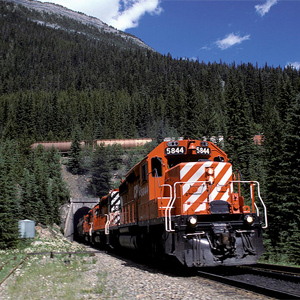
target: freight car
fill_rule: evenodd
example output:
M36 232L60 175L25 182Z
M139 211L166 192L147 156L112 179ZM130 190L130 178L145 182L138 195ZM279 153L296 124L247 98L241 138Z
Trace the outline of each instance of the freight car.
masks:
M81 220L80 230L87 240L97 243L109 244L110 246L130 248L154 256L168 256L173 257L188 267L201 267L255 264L264 250L262 236L263 228L267 228L267 215L266 208L260 196L259 183L255 181L241 181L236 179L227 156L221 149L211 142L195 140L165 140L129 171L118 189L110 193ZM241 194L241 183L249 185L249 199L244 198Z
M148 143L152 142L152 139L148 138L142 138L138 139L111 139L97 140L93 140L93 149L95 150L96 147L102 145L106 146L119 145L123 148L126 149L136 147L140 147ZM37 142L31 145L31 149L34 150L40 145L46 150L50 150L54 148L60 152L62 153L66 153L70 152L72 143L72 141L45 141L41 142ZM81 141L80 144L80 148L83 150L89 147L90 145L88 141Z

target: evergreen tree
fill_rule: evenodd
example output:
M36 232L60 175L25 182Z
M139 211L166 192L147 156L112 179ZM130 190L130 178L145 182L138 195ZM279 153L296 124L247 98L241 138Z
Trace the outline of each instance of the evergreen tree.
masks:
M300 215L297 211L295 214L295 208L300 207L300 160L299 156L300 150L300 95L298 95L292 102L287 110L286 125L286 129L283 138L283 150L282 161L280 162L281 178L279 185L279 189L281 201L281 214L280 216L282 220L281 229L286 232L286 237L282 242L282 252L289 253L291 262L298 263L300 262L300 255L295 242L300 239Z
M25 168L23 172L23 177L20 183L21 191L21 213L24 218L24 219L28 219L35 220L36 201L37 201L38 197L37 192L37 188L35 180L34 174L31 174L29 170Z
M186 98L185 119L184 126L183 131L184 129L183 135L188 138L195 139L200 139L199 135L200 133L198 129L198 125L200 121L199 117L200 115L200 111L199 106L201 106L201 104L199 104L199 98L197 97L197 93L192 78L189 76L187 80L185 92L186 92Z
M101 145L102 146L97 147L95 152L93 158L91 169L91 175L90 189L92 193L95 197L101 197L105 195L109 192L110 186L110 175L109 170L110 172L108 154L105 148Z
M18 164L17 158L15 150L15 143L8 141L0 144L0 248L11 247L15 245L18 237L18 221L21 215L18 210L19 206L19 200L16 187L16 175L14 166Z
M282 197L278 187L282 181L282 177L280 163L283 159L283 137L282 137L284 130L283 123L280 119L279 114L275 107L271 107L267 112L269 121L264 128L264 134L265 138L264 147L264 166L266 174L266 194L264 198L265 203L268 209L268 221L270 225L266 231L267 238L266 241L268 246L267 251L266 258L278 259L278 253L280 257L281 250L278 245L279 237L280 237L279 233L284 231L282 228Z
M69 157L68 167L71 173L74 174L80 174L82 170L81 165L81 142L79 136L78 130L76 130L74 136L71 146Z
M42 147L39 146L30 156L28 160L27 166L24 170L22 178L20 182L21 194L21 210L24 217L31 219L44 224L51 224L59 222L58 212L60 205L66 202L69 198L69 193L62 178L61 172L60 157L57 151L53 148L49 152L45 152Z
M42 146L38 146L35 152L34 157L33 173L35 178L36 190L37 193L35 201L35 220L44 224L49 224L49 213L51 212L51 208L49 206L48 193L48 183L49 179L48 174L48 170L46 162L46 154Z
M293 205L299 205L298 143L297 119L300 88L300 71L291 67L279 68L266 65L262 68L248 64L203 63L196 61L177 59L151 51L142 50L121 37L102 32L69 19L41 14L10 2L0 1L0 48L3 54L0 60L0 134L1 143L0 198L0 229L4 221L11 222L11 229L16 224L11 220L21 214L41 222L52 222L57 220L57 208L68 196L60 175L59 160L54 153L49 156L39 149L30 154L30 146L33 142L52 139L67 140L73 139L72 152L70 156L70 169L75 173L81 173L83 165L79 143L81 138L90 141L95 138L154 137L159 142L167 136L173 137L200 138L204 135L225 135L225 149L235 168L241 169L244 179L256 179L262 182L263 197L268 208L270 227L266 232L269 257L278 252L278 260L285 250L291 257L291 261L297 261L296 244L298 238L299 214ZM109 175L105 151L98 150L102 163L93 165L95 175L93 185L95 194L107 193L108 189ZM41 26L32 20L50 21L70 30L58 30L45 26ZM254 148L252 138L257 132L264 135L264 144ZM126 167L130 168L139 158L138 152L130 152ZM14 243L13 230L6 234L7 240L1 238L2 246ZM11 143L10 139L17 139L17 144ZM114 158L113 165L118 165L118 160ZM98 189L98 181L103 188ZM85 169L89 162L86 158Z
M225 138L225 145L227 153L234 167L239 169L242 172L244 180L250 180L250 165L251 157L253 154L253 144L251 130L251 123L249 117L249 107L245 96L243 84L240 79L237 80L232 76L226 86L225 95L227 109L226 114L226 122L227 132Z

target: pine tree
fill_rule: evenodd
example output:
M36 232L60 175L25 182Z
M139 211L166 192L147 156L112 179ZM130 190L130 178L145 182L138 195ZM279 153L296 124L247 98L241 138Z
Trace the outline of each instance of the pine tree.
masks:
M80 174L82 170L81 169L81 149L80 144L81 142L79 136L79 132L77 129L74 134L74 138L72 142L69 157L68 168L72 174Z
M35 210L36 206L35 204L38 196L37 195L36 184L35 180L34 175L30 173L28 169L25 168L23 172L23 177L20 183L21 191L21 212L24 219L29 219L34 220L35 218Z
M0 179L0 239L0 248L10 247L14 246L18 237L18 229L17 224L18 218L17 220L18 215L15 211L15 206L18 206L16 202L17 198L17 194L15 184L16 184L11 174L4 174L1 170ZM0 162L1 169L3 165Z
M299 156L300 150L300 95L298 95L292 102L288 109L287 109L286 126L285 132L283 136L283 150L282 161L280 162L281 180L279 183L279 189L281 201L281 217L282 221L280 229L286 231L287 237L282 243L283 247L283 251L289 253L291 262L298 263L300 262L300 257L299 252L295 244L300 236L300 214L295 208L300 207L300 160Z
M187 80L185 91L186 95L186 100L185 119L184 126L183 131L184 129L183 135L188 138L195 139L199 138L199 134L198 125L200 121L199 117L200 113L199 106L199 99L197 96L197 94L195 86L191 77L189 76Z
M282 229L282 196L279 190L279 186L282 181L282 177L280 163L283 159L283 139L284 125L275 106L271 106L264 112L265 116L268 120L264 127L264 135L265 139L264 146L264 167L266 174L266 193L264 199L265 204L268 209L268 221L270 225L266 231L266 241L268 246L267 251L267 258L269 257L273 259L277 256L280 251L280 247L278 246L280 233L285 232Z
M109 170L110 172L109 164L109 160L106 149L102 146L98 146L100 147L97 147L93 157L92 165L91 170L91 176L92 174L90 185L90 189L92 193L95 197L101 197L105 195L109 192L110 186L110 177Z
M35 210L36 214L35 217L38 222L45 224L49 224L48 221L49 220L48 215L49 211L48 202L48 193L47 195L48 187L48 168L46 162L46 155L44 150L41 146L36 149L34 164L33 168L33 172L35 180L37 194L37 198L35 200Z
M66 203L69 198L69 192L62 177L60 160L60 156L58 152L53 147L47 154L48 178L49 178L48 185L48 192L47 190L48 195L49 203L51 203L51 213L50 224L55 223L59 223L59 208L62 204Z
M227 153L234 167L240 169L245 180L250 180L250 161L253 154L253 145L251 129L251 123L249 117L249 108L247 100L245 96L243 84L240 78L237 80L231 76L226 86L225 95L227 109L226 114L226 122L227 132L225 138L225 144Z
M18 165L17 156L15 151L16 147L16 144L10 141L6 141L8 142L1 143L0 148L0 248L11 247L15 245L18 237L18 220L21 215L19 209L19 198L17 192L17 186L15 169L15 165Z

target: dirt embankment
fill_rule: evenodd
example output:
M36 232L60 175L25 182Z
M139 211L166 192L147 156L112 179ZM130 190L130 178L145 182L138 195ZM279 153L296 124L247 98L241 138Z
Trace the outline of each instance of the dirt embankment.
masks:
M88 175L74 175L67 170L67 166L62 164L62 174L63 178L67 185L70 192L71 198L81 198L92 197L89 193L88 188L90 181L90 176Z
M89 192L88 189L90 181L90 176L85 174L86 175L74 175L68 171L66 164L62 164L62 173L63 179L66 183L70 193L70 198L77 199L90 198L92 197ZM66 203L61 206L59 210L60 212L60 219L61 221L60 226L63 231L65 227L65 224L66 220L70 207L70 203Z

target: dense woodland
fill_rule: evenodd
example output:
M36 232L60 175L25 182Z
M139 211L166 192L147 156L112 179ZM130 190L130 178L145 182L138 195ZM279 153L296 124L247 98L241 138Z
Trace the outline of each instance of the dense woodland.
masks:
M266 259L299 263L300 183L299 153L300 149L300 72L292 67L259 66L248 63L230 63L216 62L205 64L201 60L191 61L160 54L124 42L121 38L102 32L67 19L31 12L26 9L1 1L0 6L0 205L0 247L8 247L15 243L15 220L26 217L48 224L57 221L57 207L67 199L68 195L59 171L59 158L56 152L45 153L42 149L32 152L29 147L32 142L44 140L61 140L152 137L158 141L167 136L182 136L186 138L221 136L225 139L222 147L228 154L235 168L241 170L244 180L257 180L261 183L262 195L269 212L269 228L265 233ZM112 158L102 149L98 149L94 154L90 154L88 165L96 175L102 166L102 175L110 168L108 162L118 165L118 158ZM61 28L71 29L54 29L31 21L38 18L60 22ZM262 145L253 144L254 134L262 134L264 138ZM100 193L94 180L93 190L95 194ZM85 167L73 165L75 173ZM109 174L104 179L109 189Z

